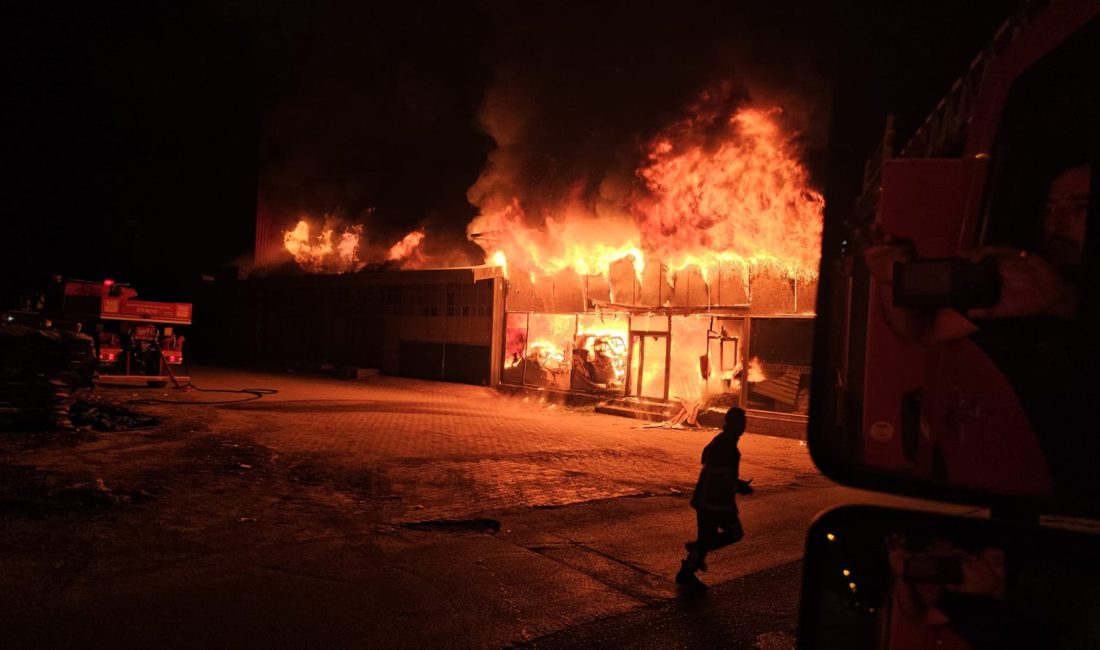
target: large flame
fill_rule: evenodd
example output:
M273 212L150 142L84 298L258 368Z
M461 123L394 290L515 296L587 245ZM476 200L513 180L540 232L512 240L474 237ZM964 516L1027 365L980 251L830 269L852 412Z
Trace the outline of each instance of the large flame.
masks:
M471 237L487 251L487 260L496 265L507 267L514 264L516 268L532 274L532 278L550 276L568 268L582 275L607 275L612 263L627 256L633 258L635 271L640 279L644 265L644 255L640 243L640 234L632 223L622 219L597 219L578 207L564 208L561 215L546 217L544 228L536 229L527 225L528 217L517 198L500 210L479 216L470 226Z
M312 273L338 273L355 271L363 266L358 257L359 244L363 229L361 225L350 226L338 233L333 227L327 225L315 233L306 219L300 219L294 228L284 232L284 244L295 260L303 269Z
M810 188L808 175L795 156L776 120L779 111L743 108L725 120L724 137L716 144L708 144L697 136L709 121L692 118L669 129L652 144L647 163L639 172L652 195L634 206L644 241L675 271L691 266L699 267L705 279L719 262L738 262L746 266L773 265L791 277L813 277L817 271L824 199Z
M284 245L302 269L312 273L342 273L358 271L367 265L387 262L402 266L421 261L421 245L426 235L424 229L417 229L408 233L401 239L387 248L371 245L366 239L363 225L339 225L335 219L326 217L324 225L318 228L312 226L309 219L304 217L299 219L294 228L283 232Z
M425 237L425 230L414 230L392 246L387 253L387 260L392 261L402 261L408 259L418 252L421 243Z
M781 129L778 109L741 108L729 114L706 109L706 94L691 116L664 129L647 147L645 159L635 174L645 189L634 193L620 212L598 214L578 201L558 207L553 214L528 215L518 198L495 209L484 210L469 226L470 237L485 249L487 261L540 278L569 268L581 275L608 275L611 264L629 257L639 278L647 261L659 261L669 269L671 282L677 272L694 265L708 284L720 263L738 265L745 274L766 265L791 278L811 278L816 275L824 204L822 196L811 188L808 174L798 160L792 134ZM529 225L533 220L544 224L537 228Z

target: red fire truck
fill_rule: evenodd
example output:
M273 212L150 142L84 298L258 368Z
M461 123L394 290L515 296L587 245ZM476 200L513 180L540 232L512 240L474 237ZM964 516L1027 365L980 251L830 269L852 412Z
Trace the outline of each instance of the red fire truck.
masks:
M177 328L192 324L192 303L138 301L136 289L107 280L96 282L73 280L62 283L59 307L53 311L53 317L60 321L77 324L94 338L99 365L97 383L108 384L144 382L151 386L164 386L170 381L187 382L183 372L184 354L184 337Z
M1038 499L1087 487L1091 470L1083 464L1097 452L1096 401L1085 389L1097 380L1097 297L1087 289L1097 280L1096 191L1079 199L1077 240L1058 243L1076 248L1076 263L1058 269L1045 236L1054 187L1069 169L1096 185L1098 116L1095 83L1099 77L1100 1L1027 2L998 32L907 144L895 152L891 127L866 171L865 190L847 227L834 231L832 243L839 252L824 251L818 363L831 369L829 386L819 386L817 410L831 425L830 463L858 464L958 488L1031 495ZM1073 307L1048 305L1056 291L1048 286L1008 308L1001 303L1026 280L1053 280L1055 272L1077 291ZM865 255L885 237L902 251L886 277L874 273ZM897 308L924 317L925 333L904 332L895 319ZM959 336L929 336L927 331L946 331L945 320L954 319ZM1088 203L1089 233L1084 237L1084 203Z

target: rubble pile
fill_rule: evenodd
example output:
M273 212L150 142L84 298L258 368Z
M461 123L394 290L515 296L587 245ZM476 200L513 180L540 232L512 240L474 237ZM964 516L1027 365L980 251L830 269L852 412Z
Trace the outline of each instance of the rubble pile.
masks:
M39 430L71 428L70 409L73 401L72 391L76 388L92 385L96 361L93 339L87 335L56 329L46 329L11 323L0 325L0 430Z
M96 431L107 432L141 429L155 426L160 423L157 418L139 413L116 405L99 402L94 402L78 400L70 407L70 418L73 425L77 427L90 427Z

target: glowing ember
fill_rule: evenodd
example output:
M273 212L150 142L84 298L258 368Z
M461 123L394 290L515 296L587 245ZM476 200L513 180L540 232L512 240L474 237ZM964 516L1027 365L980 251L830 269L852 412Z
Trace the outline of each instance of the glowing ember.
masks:
M416 253L425 236L424 230L414 230L406 235L403 239L393 245L389 250L387 254L387 260L392 261L402 261L408 259Z
M668 282L674 283L676 273L695 265L709 286L720 264L738 267L745 278L756 268L767 266L790 278L810 279L817 275L824 198L810 187L808 174L799 162L792 135L780 128L778 109L766 110L750 107L722 113L718 96L704 94L692 111L692 116L669 126L651 142L636 175L642 186L632 193L621 210L597 210L575 202L557 207L553 214L527 215L519 199L483 212L467 228L470 235L500 267L505 258L513 269L530 274L533 280L570 269L581 275L608 275L612 263L630 257L639 280L648 260L658 259L669 269Z
M357 256L360 238L362 234L362 226L350 226L337 235L332 227L325 227L315 234L307 220L303 219L298 221L294 229L283 232L285 247L304 270L315 273L337 273L355 271L363 266Z

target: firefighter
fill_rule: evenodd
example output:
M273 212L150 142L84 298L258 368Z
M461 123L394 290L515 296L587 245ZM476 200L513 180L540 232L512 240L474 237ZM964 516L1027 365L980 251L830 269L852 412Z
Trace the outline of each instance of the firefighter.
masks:
M675 577L676 583L698 593L706 592L707 587L695 574L706 569L707 553L737 542L744 536L738 513L735 494L749 494L753 491L748 481L742 481L739 476L740 453L738 443L746 425L746 415L744 409L733 407L726 413L723 430L703 449L701 461L703 465L691 501L691 507L696 510L697 530L696 540L684 544L688 554Z

